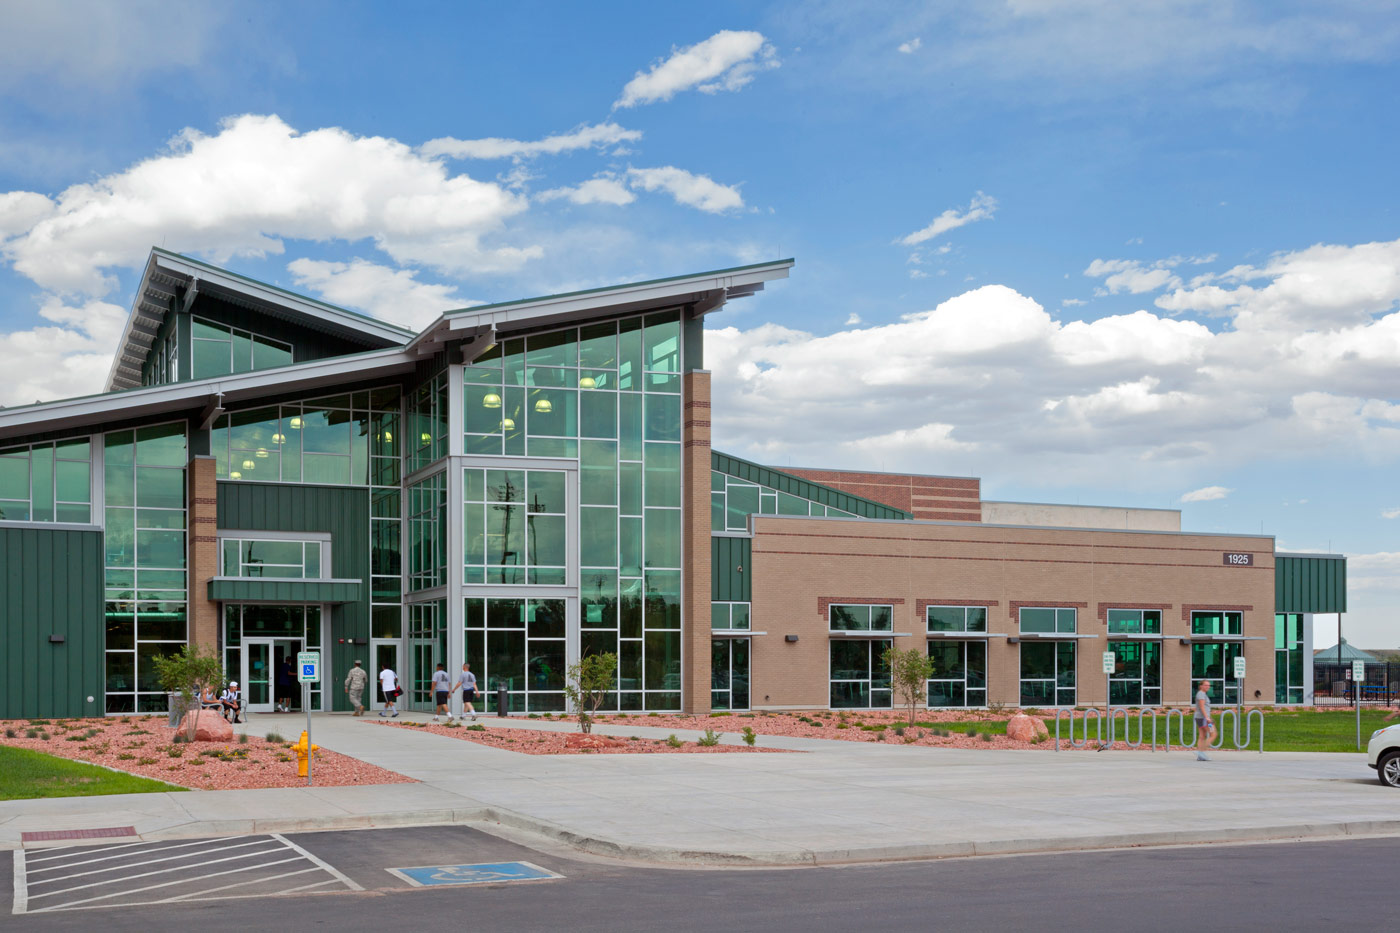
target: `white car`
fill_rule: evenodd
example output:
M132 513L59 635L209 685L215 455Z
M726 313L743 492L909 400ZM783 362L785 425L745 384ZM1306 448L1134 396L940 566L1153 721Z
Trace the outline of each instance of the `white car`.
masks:
M1368 745L1368 765L1377 771L1379 780L1387 786L1400 788L1400 723L1374 731Z

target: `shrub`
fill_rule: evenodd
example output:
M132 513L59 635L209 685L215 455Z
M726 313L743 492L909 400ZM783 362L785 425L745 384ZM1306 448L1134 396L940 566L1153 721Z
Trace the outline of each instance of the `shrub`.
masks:
M129 753L123 752L116 756L118 760L133 760L137 757L134 755Z
M750 748L755 747L757 735L751 727L745 726L742 735L743 740Z
M162 688L168 691L179 692L185 709L199 709L196 699L202 687L222 685L224 681L224 671L219 651L185 643L176 654L153 657L155 670ZM188 736L193 739L196 717L189 717Z
M265 741L269 743L279 744L285 742L285 739L277 732L273 731L266 734L265 737Z
M138 765L147 766L153 765L157 763L157 759L150 757L142 757L137 760Z
M981 739L985 742L990 743L993 739L992 734L988 733L981 733Z
M732 713L727 711L723 711L719 712L713 712L709 714L711 718L727 717L732 715Z
M18 733L16 729L12 727L7 727L5 730L5 734L7 738L16 738Z
M463 727L468 731L474 731L483 732L487 731L483 725L479 724L473 724Z
M896 726L893 730L895 735L902 738L905 734L906 730L904 726Z
M682 747L684 743L674 733L669 735L665 743L672 748L678 748Z
M536 713L530 713L526 715L528 719L541 719L540 715Z
M718 745L720 737L717 733L710 729L706 729L704 735L696 743L703 747L712 747Z
M245 733L239 735L238 740L239 744L248 744L250 737Z
M39 734L39 740L47 741L51 739L51 735L46 731L41 731Z
M882 656L882 664L890 672L894 693L908 709L908 722L912 723L919 700L926 700L927 682L934 672L934 663L926 650L915 649L901 650L892 647L885 650Z
M838 722L835 727L835 728L839 730L843 730L849 728L848 724L844 722Z
M63 740L77 742L86 741L88 737L79 733L78 735L73 735L65 736Z
M173 735L171 741L178 744L183 743L188 743L191 741L185 734L177 733Z

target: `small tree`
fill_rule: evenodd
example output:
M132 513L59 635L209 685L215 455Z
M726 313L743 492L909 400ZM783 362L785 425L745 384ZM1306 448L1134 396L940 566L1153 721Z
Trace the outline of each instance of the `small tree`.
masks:
M203 686L218 687L224 683L224 671L217 650L186 644L175 655L157 656L153 660L159 680L164 690L180 693L185 712L200 709L194 698ZM192 741L195 729L195 717L187 717L187 735Z
M575 709L582 732L590 734L594 715L599 707L605 702L607 694L614 688L618 663L617 655L613 653L588 654L567 668L564 691L566 696Z
M883 652L882 662L890 671L894 692L908 709L908 724L912 727L915 720L915 711L921 700L926 700L927 682L933 672L933 661L927 654L916 649L901 651L892 647Z

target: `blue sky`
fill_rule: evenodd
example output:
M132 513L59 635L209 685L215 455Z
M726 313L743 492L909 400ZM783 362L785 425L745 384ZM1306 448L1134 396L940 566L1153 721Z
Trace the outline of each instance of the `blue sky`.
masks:
M710 319L709 365L716 373L716 445L767 462L982 476L985 497L1182 508L1185 529L1276 534L1281 550L1346 552L1351 558L1351 639L1371 647L1400 645L1400 231L1395 176L1400 4L1033 0L978 3L432 4L58 3L0 8L0 351L11 370L0 405L98 390L143 258L152 244L199 255L248 274L411 325L448 307L793 256L794 276Z

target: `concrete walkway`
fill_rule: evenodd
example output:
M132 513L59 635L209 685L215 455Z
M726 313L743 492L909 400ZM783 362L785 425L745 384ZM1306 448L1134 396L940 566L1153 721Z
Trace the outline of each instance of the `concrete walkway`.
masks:
M455 822L497 823L543 835L593 853L647 861L702 863L806 864L1150 845L1400 833L1400 794L1379 784L1359 754L1226 752L1203 764L1187 752L1071 752L938 749L813 739L760 737L759 745L799 750L801 754L529 756L414 730L389 728L343 715L319 715L313 727L316 744L415 778L420 784L158 794L0 802L0 849L17 847L23 831L133 826L143 839ZM694 738L697 733L629 725L599 728L607 734ZM290 737L287 717L255 716L247 731L256 736L275 727ZM519 729L572 729L571 724L510 719Z

